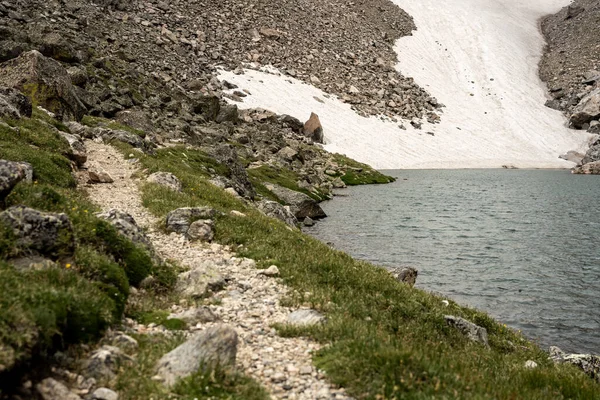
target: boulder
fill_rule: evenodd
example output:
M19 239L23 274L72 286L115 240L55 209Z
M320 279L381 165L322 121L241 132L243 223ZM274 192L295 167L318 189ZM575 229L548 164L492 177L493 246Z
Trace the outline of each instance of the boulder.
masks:
M306 227L311 227L315 225L315 221L309 217L305 217L303 221L303 225Z
M39 43L39 50L41 54L52 59L68 63L72 63L82 61L75 50L67 41L62 34L55 32L51 32L40 38Z
M581 161L581 164L585 164L597 161L600 161L600 143L596 143L590 147Z
M75 246L72 225L67 215L63 213L48 213L42 212L23 206L14 206L9 208L0 214L0 221L11 227L17 239L17 243L18 247L39 253L44 255L53 256L72 254Z
M36 390L43 400L80 400L82 398L72 392L62 383L52 378L46 378L36 385Z
M18 119L24 117L31 118L32 110L32 104L28 98L16 89L8 88L0 88L0 117L12 119Z
M146 181L153 183L163 186L173 191L178 192L182 192L182 185L178 178L174 175L170 173L166 172L155 172L148 177Z
M129 214L123 211L116 209L110 209L110 210L96 214L96 216L110 223L118 232L120 234L128 238L134 243L143 247L151 254L155 254L155 252L151 242L144 231L137 224L134 218Z
M445 315L445 320L448 325L458 330L468 338L472 341L480 343L488 347L488 337L486 329L475 324L463 318L449 315Z
M277 202L268 200L262 200L256 203L257 208L264 214L270 217L279 219L284 222L288 225L292 227L296 227L298 221L288 206L284 206Z
M95 184L112 183L114 182L113 178L105 171L98 167L88 170L88 179L87 183L91 184Z
M131 357L125 354L122 350L117 347L105 345L93 352L91 356L85 361L86 374L97 379L110 379L114 378L118 367L123 363L127 361L132 361Z
M389 271L396 280L403 283L407 284L412 288L416 282L417 276L418 276L418 272L415 268L411 267L401 267L397 268L390 268Z
M215 292L222 290L225 286L225 280L221 274L211 267L207 268L205 265L196 266L188 271L181 273L178 277L176 288L182 295L194 298L204 298Z
M145 111L136 108L132 108L132 109L121 111L116 114L114 119L120 123L131 127L137 129L146 133L152 133L156 130L152 121Z
M303 309L301 310L297 310L289 314L287 319L287 323L296 326L307 326L321 324L326 322L326 318L322 314L315 310L309 309Z
M117 347L125 351L133 351L138 349L139 345L137 340L121 332L117 332L114 336L111 337L110 342L113 346Z
M279 116L279 121L290 128L295 132L298 133L302 133L304 126L304 125L301 121L296 118L285 114L280 117Z
M205 242L209 242L213 240L214 236L213 227L213 220L195 220L190 226L187 232L188 238L192 240L197 240Z
M121 130L115 130L103 128L95 128L93 131L94 136L98 136L102 138L106 142L119 141L130 145L138 149L147 150L150 146L143 138L136 134L129 132Z
M87 150L83 141L80 137L63 131L58 131L61 136L67 141L69 145L71 150L71 154L69 156L76 164L80 168L87 160Z
M573 174L599 175L600 175L600 161L594 161L596 162L591 162L575 167L572 171Z
M215 120L217 123L230 122L234 123L238 122L239 118L239 114L238 107L234 105L225 105L221 106L218 114Z
M227 167L229 171L229 178L232 184L232 186L239 195L246 198L254 199L256 193L250 181L246 170L239 160L235 148L229 145L221 145L216 150L214 155L216 160Z
M219 98L215 96L210 95L206 96L201 95L194 99L193 102L192 111L196 114L198 114L208 121L212 121L216 120L221 108Z
M66 120L74 119L80 121L87 111L86 107L80 99L75 90L68 73L57 61L46 57L34 50L22 54L18 57L0 64L0 86L18 89L23 93L33 102L56 114L58 118Z
M94 400L117 400L119 399L119 395L117 393L110 389L106 388L97 388L92 394L91 399Z
M172 386L180 379L184 378L191 375L200 370L207 371L216 368L221 368L234 367L236 358L238 341L237 334L234 329L228 326L215 326L206 329L162 357L158 362L156 367L157 373L163 380L166 386Z
M574 109L569 121L573 127L578 129L582 129L584 124L590 123L591 121L600 119L600 87L582 98L578 105Z
M588 375L600 383L600 356L589 354L570 354L566 353L556 346L551 346L549 350L550 355L550 359L556 363L565 363L572 364L580 368Z
M26 178L26 171L22 164L15 162L4 160L0 160L0 201L2 201L12 190L18 183Z
M291 211L298 220L302 220L307 217L314 219L326 218L326 214L319 205L318 202L307 195L275 184L265 186L280 199L290 206Z
M212 219L217 215L217 211L208 207L184 207L172 211L167 214L166 221L166 226L167 230L183 234L187 234L191 224L196 220L203 219Z
M324 143L324 138L323 129L321 123L317 114L311 113L309 120L304 124L303 131L304 135L310 138L314 141L318 143Z
M200 323L214 322L218 320L218 318L208 307L204 306L205 307L201 307L189 309L181 313L169 315L169 319L173 318L177 319L182 320L192 327Z

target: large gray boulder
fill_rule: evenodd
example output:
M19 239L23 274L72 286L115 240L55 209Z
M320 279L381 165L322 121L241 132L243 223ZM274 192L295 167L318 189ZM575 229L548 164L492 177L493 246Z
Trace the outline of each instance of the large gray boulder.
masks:
M167 172L155 172L150 175L147 179L148 182L157 184L176 192L182 192L182 184L176 176L171 173Z
M167 214L166 221L166 226L167 230L183 234L187 234L188 231L192 222L202 219L206 220L214 218L217 214L217 211L208 207L184 207L172 211Z
M215 368L227 368L235 365L237 351L238 339L237 334L233 328L223 325L209 328L201 332L170 352L163 356L157 363L157 374L162 377L165 385L170 386L174 385L178 380L191 375L200 370L209 371Z
M551 360L552 360L556 363L565 363L572 364L580 368L588 375L600 383L600 356L589 354L570 354L566 353L556 346L551 346L549 350Z
M232 184L232 186L239 195L246 198L253 199L256 195L254 188L250 181L246 170L240 162L236 151L234 147L229 145L221 145L216 150L214 155L216 160L227 167L229 171L229 178Z
M210 95L204 96L205 95L200 95L193 100L192 111L196 114L198 114L208 121L212 121L216 120L219 114L220 110L220 102L219 97Z
M18 57L0 64L0 86L17 89L30 98L30 100L56 114L59 118L67 120L73 119L80 120L86 114L87 110L73 86L69 75L59 62L44 56L37 51L33 50L22 54Z
M12 229L17 239L17 246L21 248L36 252L43 255L54 256L72 254L75 246L72 225L67 215L63 213L48 213L42 212L23 206L14 206L9 208L0 214L0 220Z
M583 125L592 121L600 119L600 87L582 98L578 105L575 108L570 118L570 122L572 126L578 129L583 128Z
M298 220L302 220L307 217L314 219L318 219L326 217L325 213L319 205L317 201L313 199L309 196L303 193L299 192L274 184L270 184L265 186L280 199L290 206L291 211Z
M26 171L23 165L20 163L4 160L0 160L0 201L2 201L12 190L19 182L26 178Z
M284 222L288 225L292 227L297 227L298 221L288 206L284 206L277 202L268 200L262 200L256 203L257 208L264 214L270 217L279 219Z
M472 341L480 343L488 347L488 337L486 329L475 324L463 318L449 315L445 315L445 320L448 325L458 330L468 338Z

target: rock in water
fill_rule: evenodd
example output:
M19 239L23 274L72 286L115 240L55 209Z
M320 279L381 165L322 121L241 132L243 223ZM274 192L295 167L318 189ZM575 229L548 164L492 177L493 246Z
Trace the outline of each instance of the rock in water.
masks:
M302 220L307 217L313 219L317 219L326 217L325 213L319 205L318 202L307 195L303 193L288 189L278 185L265 185L271 191L279 198L289 205L292 212L298 220Z
M471 340L475 342L481 343L488 347L488 339L487 330L484 328L472 323L469 321L460 317L450 316L452 315L446 315L445 318L447 324L457 329L461 332Z
M4 160L0 160L0 201L4 199L21 180L25 179L26 175L26 172L24 168L20 163L9 161Z
M10 227L11 227L17 239L17 245L21 248L29 250L45 255L54 256L72 254L74 247L74 242L73 229L70 221L67 215L63 213L45 213L23 206L14 206L9 208L0 214L0 220Z
M40 396L45 400L82 400L79 396L71 392L63 383L59 382L52 378L47 378L36 385L36 389Z
M299 326L314 325L323 323L327 320L322 314L315 310L309 309L304 309L300 310L297 310L288 315L287 322L292 325Z
M174 175L170 173L166 172L156 172L152 174L147 178L148 182L154 183L165 187L176 192L182 192L182 185L178 178Z
M324 138L323 129L321 123L317 114L311 113L309 120L304 124L303 131L306 136L310 138L314 141L318 143L324 143Z
M283 206L277 202L268 200L262 200L256 204L257 208L264 214L270 217L279 219L284 222L288 225L295 228L298 222L296 218L289 208Z
M237 334L234 329L228 326L221 325L208 328L165 355L157 362L157 374L163 378L165 385L170 386L174 385L178 380L186 377L196 372L202 368L205 372L217 367L221 368L234 366L236 358L238 341Z
M412 287L413 287L416 281L418 274L418 270L412 267L402 267L398 268L390 268L390 272L394 278L400 282L407 284Z
M550 359L557 363L567 363L572 364L580 368L588 375L600 383L600 356L588 354L568 354L564 352L559 348L555 346L551 346L549 350L550 355Z
M45 57L36 50L22 54L18 57L0 64L0 86L14 88L20 90L34 102L54 113L61 119L71 119L80 120L88 110L78 96L71 82L70 76L60 63L52 59Z

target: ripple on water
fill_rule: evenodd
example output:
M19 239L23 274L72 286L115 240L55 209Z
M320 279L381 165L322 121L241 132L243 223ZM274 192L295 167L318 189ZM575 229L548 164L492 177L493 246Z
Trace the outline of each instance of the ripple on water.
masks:
M329 217L307 231L327 242L332 243L359 258L384 266L413 265L419 269L418 287L447 295L462 303L485 310L502 321L546 345L557 345L569 351L600 352L600 248L596 245L600 238L600 214L596 210L597 200L600 196L600 177L571 176L568 171L504 170L432 170L428 171L391 171L399 180L393 184L349 188L349 197L340 197L322 205Z

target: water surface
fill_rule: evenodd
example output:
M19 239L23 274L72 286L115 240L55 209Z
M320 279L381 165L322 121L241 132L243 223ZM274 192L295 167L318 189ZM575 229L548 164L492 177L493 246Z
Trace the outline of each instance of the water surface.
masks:
M600 353L600 214L597 209L600 196L600 176L574 176L563 170L404 170L386 172L399 180L392 184L355 187L343 191L344 196L322 204L329 217L306 231L357 257L384 266L412 265L419 270L418 287L446 295L461 303L484 310L513 328L520 329L543 345L557 345L567 351Z

